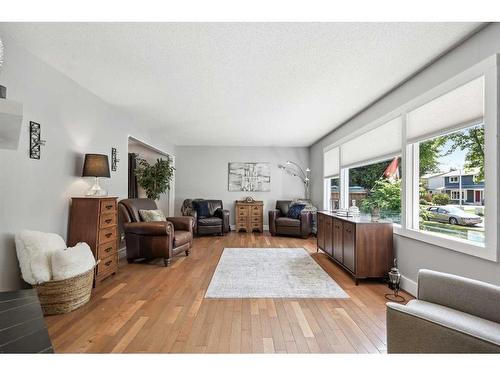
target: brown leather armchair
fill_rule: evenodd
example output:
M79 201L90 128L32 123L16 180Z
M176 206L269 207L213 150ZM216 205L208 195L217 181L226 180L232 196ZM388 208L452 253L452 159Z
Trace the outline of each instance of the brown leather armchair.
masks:
M131 264L135 259L146 258L144 259L163 258L165 266L169 265L173 256L183 252L188 256L192 245L194 220L189 217L168 217L166 221L143 222L139 214L139 210L153 210L158 208L154 200L145 198L138 198L136 199L125 199L120 201L118 205L120 226L125 234L127 261Z
M216 234L223 235L230 231L229 218L229 211L223 209L223 204L221 200L204 200L208 202L209 214L207 217L199 218L196 211L192 205L193 199L185 199L181 208L181 213L185 216L190 216L194 218L194 233L199 235L208 234ZM195 201L200 201L204 199L195 199Z
M299 219L294 219L287 216L292 201L278 200L276 203L276 210L269 210L269 229L272 236L281 235L295 236L305 238L309 237L312 231L312 213L309 211L302 211Z

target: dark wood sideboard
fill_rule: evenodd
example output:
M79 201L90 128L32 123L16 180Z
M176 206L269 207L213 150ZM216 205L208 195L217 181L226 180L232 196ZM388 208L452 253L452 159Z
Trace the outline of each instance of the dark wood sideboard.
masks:
M326 211L320 211L317 215L317 247L326 253L331 259L342 267L354 277L357 286L359 279L374 278L383 278L390 269L393 261L393 224L389 222L372 222L371 220L359 217L342 217Z
M101 197L97 198L89 197L73 197L71 206L68 245L73 246L79 242L86 242L90 247L96 259L100 261L96 268L95 285L97 285L104 279L116 273L118 269L118 252L119 242L117 210L117 197Z

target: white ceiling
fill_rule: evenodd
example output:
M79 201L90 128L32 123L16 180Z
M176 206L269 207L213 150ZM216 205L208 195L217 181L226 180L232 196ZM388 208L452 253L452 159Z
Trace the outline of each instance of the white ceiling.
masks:
M478 23L78 23L5 23L0 25L0 31L5 32L34 54L106 101L158 121L159 129L178 145L219 145L308 146L339 125L478 27Z

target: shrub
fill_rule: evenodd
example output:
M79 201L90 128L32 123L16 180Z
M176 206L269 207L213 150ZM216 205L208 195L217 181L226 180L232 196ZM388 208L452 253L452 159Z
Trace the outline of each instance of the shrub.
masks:
M436 205L446 205L450 203L450 199L449 195L442 193L438 194L435 194L432 199L432 202Z

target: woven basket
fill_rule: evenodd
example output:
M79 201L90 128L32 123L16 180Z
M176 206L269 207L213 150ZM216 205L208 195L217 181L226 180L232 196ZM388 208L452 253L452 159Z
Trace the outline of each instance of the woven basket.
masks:
M95 267L81 274L64 280L52 281L32 286L37 290L38 295L44 315L54 315L67 313L76 309L86 304L90 299L93 283Z

